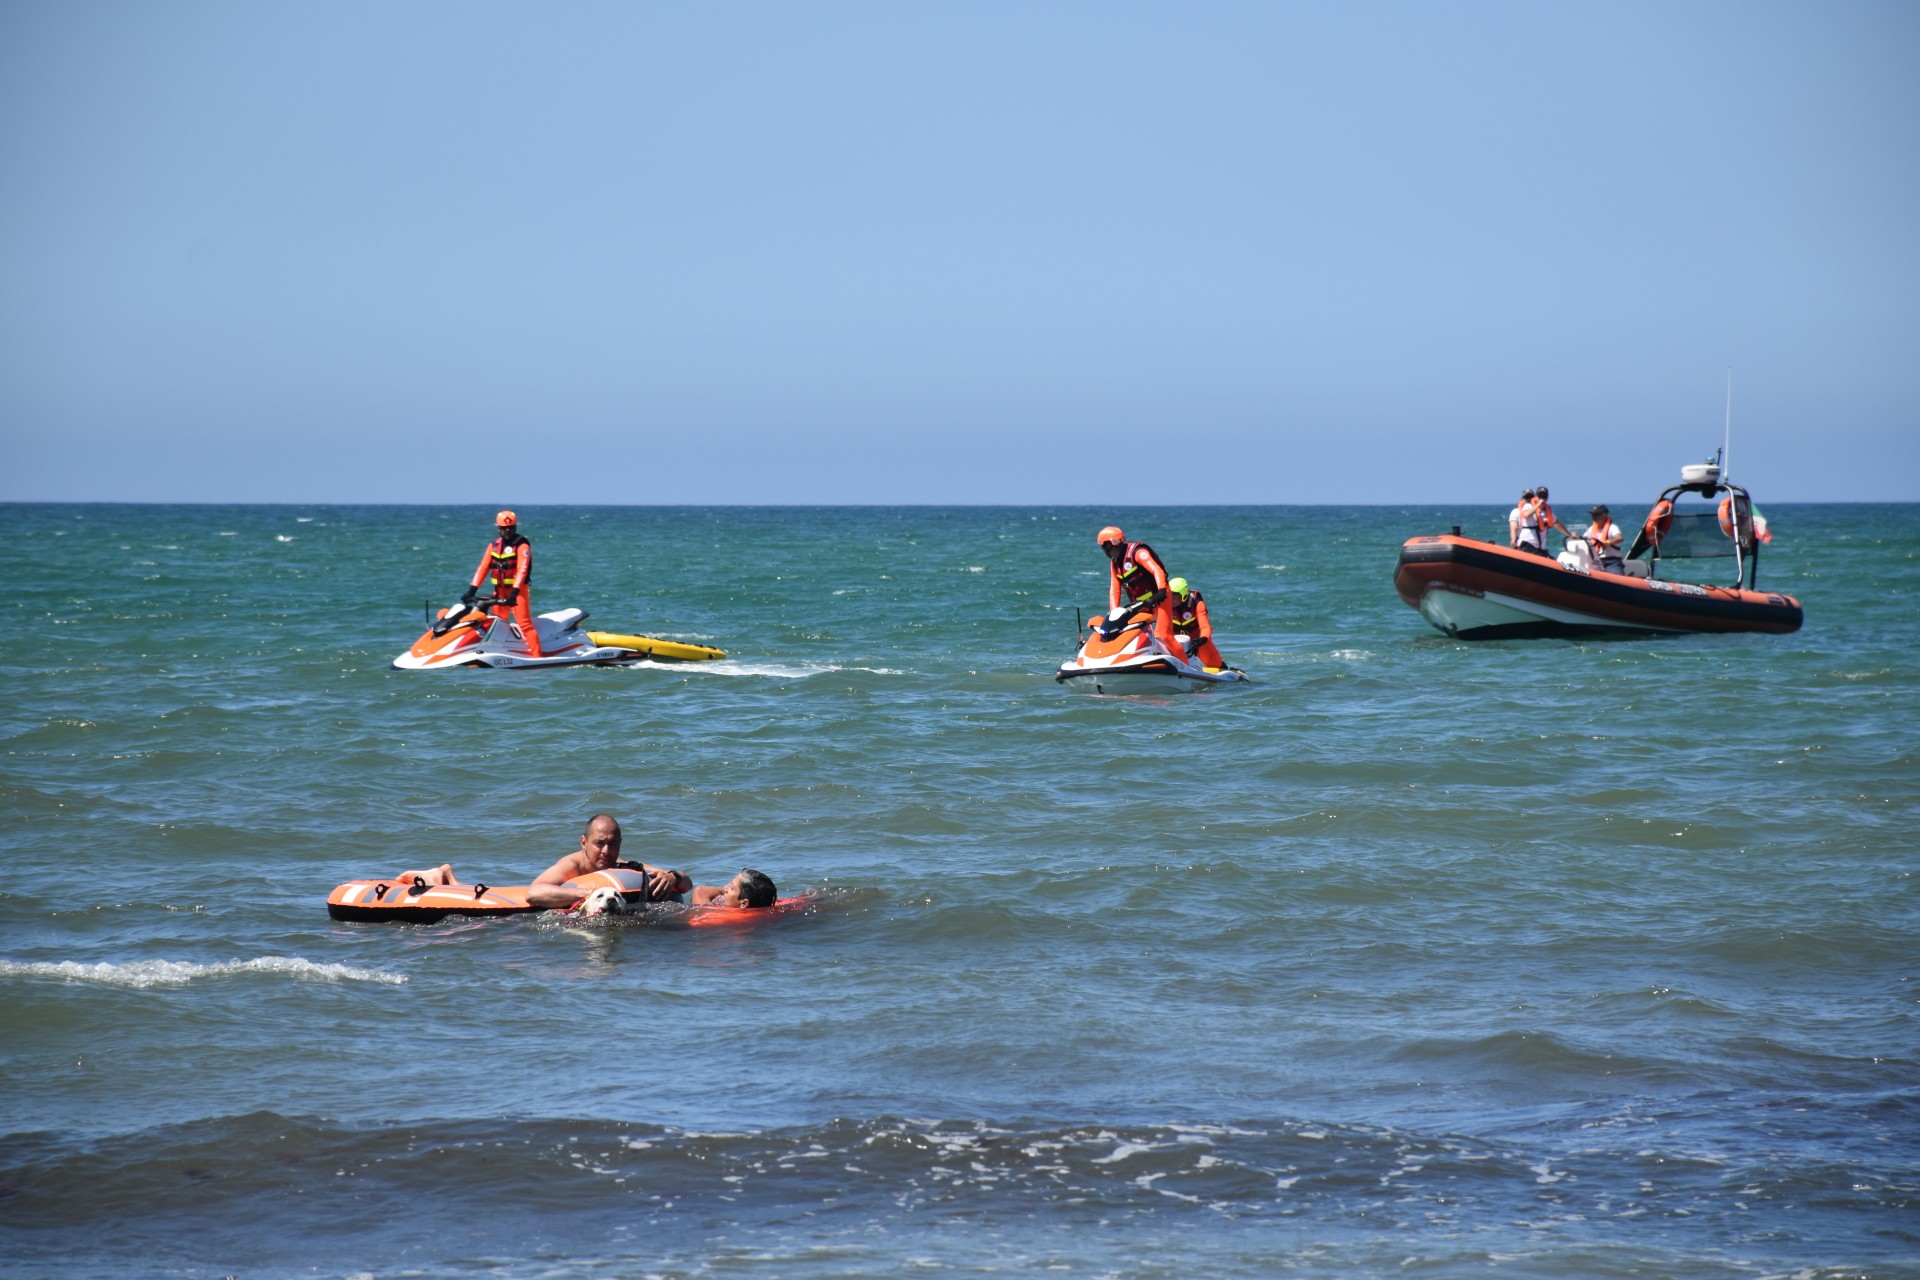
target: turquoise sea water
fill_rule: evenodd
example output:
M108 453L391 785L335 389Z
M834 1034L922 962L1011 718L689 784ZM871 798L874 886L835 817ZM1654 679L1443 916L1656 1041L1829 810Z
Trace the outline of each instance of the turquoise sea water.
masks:
M1862 1277L1920 1276L1920 1096L1915 869L1920 811L1920 507L1773 506L1760 584L1800 596L1808 624L1796 635L1458 643L1430 630L1391 588L1398 543L1455 524L1492 536L1504 508L521 509L536 550L535 608L587 607L594 625L723 646L722 663L605 670L402 673L387 666L473 570L491 508L4 506L17 563L0 674L0 1265L19 1276L813 1276L929 1274ZM744 864L821 895L820 912L737 934L647 918L579 927L547 917L418 926L331 923L323 899L336 882L449 860L469 879L524 883L603 808L626 823L629 852L718 884ZM1049 677L1106 591L1093 531L1117 520L1207 593L1223 651L1258 683L1184 698L1106 698L1059 689Z

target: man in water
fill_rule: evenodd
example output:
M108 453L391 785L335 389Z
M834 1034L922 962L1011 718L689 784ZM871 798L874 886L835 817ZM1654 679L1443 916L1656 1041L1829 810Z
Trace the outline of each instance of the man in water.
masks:
M761 908L771 906L778 896L774 882L762 872L750 868L742 870L724 886L697 885L692 889L691 902L694 906Z
M565 883L570 879L596 871L607 870L620 866L641 872L646 878L647 901L675 901L693 887L690 878L681 871L658 868L641 862L622 863L619 858L622 835L618 822L607 814L596 814L589 821L580 839L580 848L561 857L529 886L527 900L529 905L542 908L570 908L587 896L585 891Z
M1213 643L1209 616L1201 593L1192 589L1184 578L1174 578L1169 583L1173 628L1176 634L1190 639L1189 653L1192 660L1207 668L1224 670L1227 664Z
M518 533L516 512L502 509L496 516L497 537L485 550L468 589L462 596L463 603L471 604L478 596L483 582L491 580L491 593L496 601L492 611L496 617L517 623L530 657L543 657L543 651L530 609L530 581L531 559L530 542Z
M1119 527L1108 526L1098 532L1097 543L1110 559L1110 610L1127 604L1130 615L1151 607L1155 620L1155 634L1166 648L1175 653L1180 652L1173 630L1166 570L1155 553L1145 542L1128 542Z

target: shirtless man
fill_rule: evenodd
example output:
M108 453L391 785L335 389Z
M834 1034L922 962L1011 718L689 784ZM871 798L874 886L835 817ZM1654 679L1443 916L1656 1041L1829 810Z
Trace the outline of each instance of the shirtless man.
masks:
M584 891L564 883L569 879L595 871L610 869L618 865L622 834L618 822L606 814L597 814L590 820L580 840L580 849L561 857L529 886L527 898L528 905L540 908L570 908L587 896ZM641 862L625 864L643 873L647 881L647 900L652 901L670 901L693 887L690 877L679 871L659 868Z
M772 905L778 895L775 885L764 873L751 869L744 869L724 886L699 885L692 889L691 904L696 906L763 908Z

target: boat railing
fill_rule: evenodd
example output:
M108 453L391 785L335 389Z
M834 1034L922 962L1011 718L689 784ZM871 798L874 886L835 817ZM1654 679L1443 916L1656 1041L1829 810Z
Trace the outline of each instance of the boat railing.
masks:
M1751 585L1757 578L1758 547L1753 530L1750 499L1745 490L1733 485L1679 485L1662 493L1662 500L1675 504L1668 528L1656 538L1636 539L1634 558L1650 561L1649 575L1658 578L1661 561L1684 559L1693 560L1732 559L1735 563L1734 586ZM1692 493L1710 501L1728 494L1734 495L1738 537L1730 536L1720 523L1718 504L1703 508L1678 506L1679 499Z

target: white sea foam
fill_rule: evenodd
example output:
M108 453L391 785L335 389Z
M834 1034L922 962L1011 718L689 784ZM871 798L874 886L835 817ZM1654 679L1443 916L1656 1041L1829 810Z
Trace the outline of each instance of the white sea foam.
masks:
M720 660L693 665L673 664L630 664L636 666L657 666L671 665L692 674L720 676L751 676L798 679L839 672L860 672L889 676L905 674L896 669L830 664L805 664L791 665L739 662Z
M0 961L0 978L28 977L54 979L142 989L160 986L183 986L201 979L255 973L289 976L299 980L338 981L362 981L398 985L408 981L404 975L352 967L335 963L317 963L296 957L267 956L244 961L201 963L155 960L122 963L34 962Z

